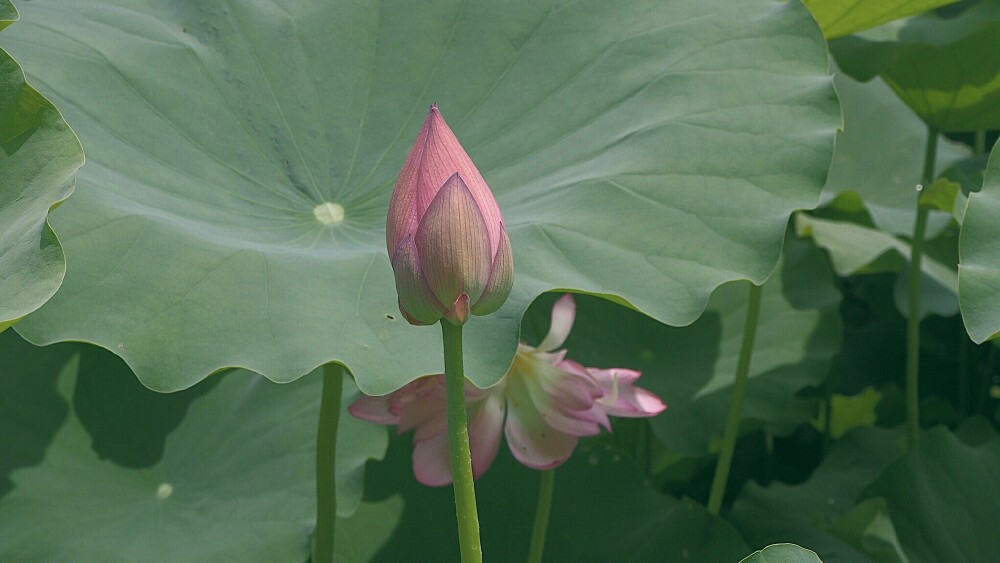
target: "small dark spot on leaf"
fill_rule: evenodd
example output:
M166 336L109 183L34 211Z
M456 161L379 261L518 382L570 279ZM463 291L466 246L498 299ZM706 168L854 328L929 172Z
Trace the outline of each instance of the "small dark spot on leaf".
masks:
M391 315L387 314L386 313L386 318L390 320L395 320L395 317Z

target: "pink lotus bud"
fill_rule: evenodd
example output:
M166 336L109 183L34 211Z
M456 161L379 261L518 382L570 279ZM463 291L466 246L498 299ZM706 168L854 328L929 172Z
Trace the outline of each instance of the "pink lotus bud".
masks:
M400 311L412 325L433 324L443 317L459 326L467 321L469 314L484 315L494 312L506 301L513 284L513 262L510 241L504 227L501 212L485 181L441 115L435 103L431 108L423 127L403 166L390 203L386 229L387 245L395 276Z

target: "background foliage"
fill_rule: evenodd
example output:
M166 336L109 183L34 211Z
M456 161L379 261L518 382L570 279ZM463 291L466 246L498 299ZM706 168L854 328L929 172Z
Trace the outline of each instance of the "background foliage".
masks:
M642 369L641 384L665 398L670 408L653 420L616 420L613 433L585 440L558 474L547 556L578 561L985 561L998 552L1000 450L996 335L1000 333L999 148L990 152L1000 126L1000 1L877 0L602 2L479 3L251 2L31 0L17 10L0 1L0 296L0 329L0 355L0 560L306 560L315 517L314 464L320 364L340 360L353 372L343 404L363 390L384 393L442 367L434 330L410 328L399 318L381 230L393 181L428 104L436 100L497 195L513 239L518 285L498 316L469 323L468 374L480 386L502 377L518 338L534 345L547 330L551 304L565 289L580 293L568 356L586 365ZM339 431L337 551L342 561L455 560L452 491L420 486L411 475L411 435L394 436L344 413ZM517 464L505 449L477 486L487 559L524 560L539 474ZM920 440L908 449L902 427L911 240L928 135L937 140L934 183L919 192L930 210L920 285ZM721 517L704 509L729 407L751 281L764 284L761 316L733 471ZM324 201L344 206L344 221L325 224L313 212Z

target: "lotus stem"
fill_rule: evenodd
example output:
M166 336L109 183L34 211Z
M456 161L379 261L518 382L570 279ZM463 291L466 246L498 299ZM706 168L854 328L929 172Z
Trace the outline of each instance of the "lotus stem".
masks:
M909 273L909 308L907 328L906 390L908 442L910 447L916 444L919 432L919 371L921 280L921 267L925 235L929 211L929 207L920 204L920 190L917 194L917 213L911 245L911 255ZM937 152L938 132L935 128L929 126L925 153L922 180L922 187L928 187L933 182Z
M462 563L480 563L483 557L479 533L479 526L469 440L468 422L465 398L465 383L462 346L462 326L453 325L443 318L440 323L442 327L445 366L447 417L450 451L450 463L453 481L461 557Z
M541 563L543 554L547 528L551 511L553 493L554 487L555 469L541 471L541 476L539 492L528 559L528 563Z
M745 325L737 368L732 400L726 426L721 452L714 476L708 502L708 510L712 515L720 514L739 431L742 407L745 401L753 349L761 305L761 286L751 284Z
M334 549L335 527L337 516L336 487L336 456L337 438L343 388L344 367L339 364L325 364L322 370L323 385L317 438L316 461L317 521L314 537L313 563L327 563L334 561Z

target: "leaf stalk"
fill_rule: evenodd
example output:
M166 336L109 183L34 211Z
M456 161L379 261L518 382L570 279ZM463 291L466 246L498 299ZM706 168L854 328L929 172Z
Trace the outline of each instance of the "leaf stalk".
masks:
M332 562L334 558L334 544L337 513L336 486L336 457L337 439L343 389L344 366L330 363L323 366L322 371L323 384L318 431L317 436L316 459L317 522L314 535L313 554L312 562L317 563L325 563Z
M541 471L540 485L528 559L528 563L541 563L544 550L545 540L551 510L555 476L555 469Z
M917 443L919 432L919 359L920 341L921 269L929 207L920 203L920 189L917 193L917 213L911 245L911 252L909 274L909 307L907 325L906 388L906 412L908 443L910 447ZM928 188L934 179L939 133L934 127L928 126L921 187Z
M708 503L708 511L715 515L719 514L722 506L739 431L741 414L746 395L753 349L759 318L761 303L761 286L751 284L746 318L733 392L733 397L729 412L721 451L711 487Z

